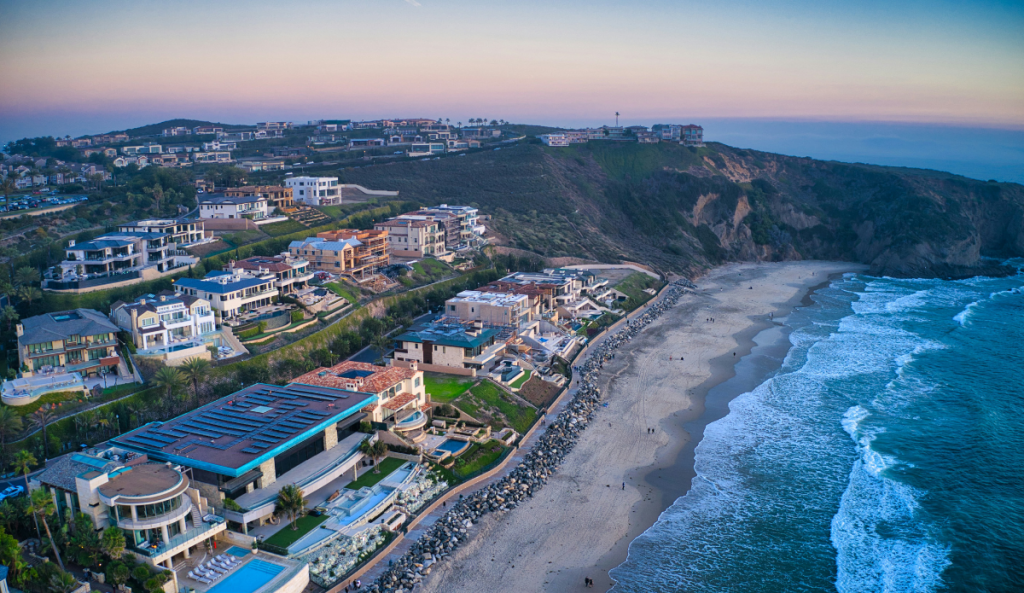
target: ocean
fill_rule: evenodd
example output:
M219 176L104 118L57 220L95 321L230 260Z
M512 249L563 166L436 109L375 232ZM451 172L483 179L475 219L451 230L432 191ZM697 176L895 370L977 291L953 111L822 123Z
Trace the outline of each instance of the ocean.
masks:
M838 592L1024 592L1024 276L953 281L879 278L850 274L813 293L813 305L796 309L786 318L791 346L780 369L756 388L731 400L727 416L708 425L694 455L696 474L690 490L664 512L655 524L630 544L628 560L611 572L617 592Z

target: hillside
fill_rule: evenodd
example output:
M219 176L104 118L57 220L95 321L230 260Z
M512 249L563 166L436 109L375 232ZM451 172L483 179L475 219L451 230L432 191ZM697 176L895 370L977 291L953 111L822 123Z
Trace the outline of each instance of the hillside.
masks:
M200 126L212 125L229 129L233 128L246 127L238 124L227 124L202 120L182 119L179 118L135 128L119 131L126 133L131 137L137 137L157 135L161 134L163 130L168 128L183 127L191 129Z
M628 260L650 264L665 271L695 275L713 264L734 260L839 259L870 264L873 274L953 277L998 271L982 256L1001 257L1024 256L1024 185L984 182L940 172L821 161L739 149L715 143L699 150L672 144L598 143L553 149L532 142L458 157L344 169L344 182L400 190L404 199L416 199L428 204L447 202L475 205L494 216L491 226L499 236L497 244L550 257L571 257L604 261Z

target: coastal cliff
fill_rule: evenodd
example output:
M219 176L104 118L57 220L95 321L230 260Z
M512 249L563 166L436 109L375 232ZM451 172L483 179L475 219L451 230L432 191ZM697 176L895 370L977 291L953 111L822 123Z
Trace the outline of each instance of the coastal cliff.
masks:
M500 248L552 258L643 262L669 272L693 275L724 261L774 261L808 259L837 259L868 264L872 274L913 277L957 277L1008 272L990 258L1024 257L1024 185L981 181L934 171L840 163L738 149L714 143L700 149L664 144L593 142L566 148L550 148L531 143L459 157L344 170L345 182L400 189L402 198L475 205L494 216L490 224Z

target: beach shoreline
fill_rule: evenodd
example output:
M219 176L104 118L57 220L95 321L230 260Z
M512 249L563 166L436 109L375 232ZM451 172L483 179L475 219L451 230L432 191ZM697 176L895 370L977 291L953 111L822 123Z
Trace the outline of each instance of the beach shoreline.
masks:
M614 583L607 573L626 559L629 543L655 523L660 514L688 490L694 476L694 451L707 425L727 414L729 401L760 383L778 369L789 347L785 317L795 307L808 304L812 291L828 284L835 275L864 269L856 264L833 262L785 262L774 264L732 264L713 269L666 314L620 350L602 372L600 385L606 404L550 482L531 501L510 512L486 517L471 533L471 540L423 581L423 591L473 591L482 588L495 591L561 591L583 589L584 578L593 578L597 589L608 590Z

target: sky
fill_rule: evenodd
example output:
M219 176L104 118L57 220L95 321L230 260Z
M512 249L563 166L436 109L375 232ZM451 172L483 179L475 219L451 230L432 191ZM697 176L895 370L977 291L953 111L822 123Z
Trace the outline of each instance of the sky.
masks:
M970 137L1009 133L1011 157L1024 143L1016 132L1024 131L1024 2L917 0L636 1L484 0L339 0L302 2L151 0L0 0L0 142L25 136L99 133L181 117L233 123L329 118L440 117L456 121L477 117L566 126L613 122L617 110L623 123L720 122L721 137L706 125L708 139L761 141L765 150L785 136L787 150L818 157L833 142L850 142L849 157L900 154L884 142L863 142L863 135L904 138L910 152L921 129L934 129L936 143L944 130L979 130ZM744 121L773 126L771 135L754 128L742 135ZM956 133L945 142L955 152Z

